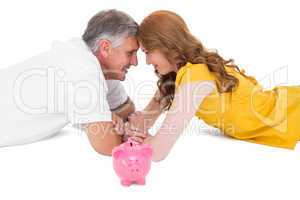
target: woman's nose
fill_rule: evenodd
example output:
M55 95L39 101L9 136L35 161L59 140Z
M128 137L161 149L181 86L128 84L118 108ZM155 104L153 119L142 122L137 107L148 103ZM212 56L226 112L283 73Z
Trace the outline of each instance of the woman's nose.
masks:
M146 56L146 64L149 65L151 64L150 58L147 54Z

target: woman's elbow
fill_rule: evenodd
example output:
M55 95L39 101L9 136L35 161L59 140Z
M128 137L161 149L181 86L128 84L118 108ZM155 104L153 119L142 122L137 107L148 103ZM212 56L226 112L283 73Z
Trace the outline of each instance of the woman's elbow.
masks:
M158 162L159 162L165 159L166 158L152 158L152 161L157 163Z
M152 161L154 162L158 162L162 161L166 158L168 154L156 154L154 153L152 157Z

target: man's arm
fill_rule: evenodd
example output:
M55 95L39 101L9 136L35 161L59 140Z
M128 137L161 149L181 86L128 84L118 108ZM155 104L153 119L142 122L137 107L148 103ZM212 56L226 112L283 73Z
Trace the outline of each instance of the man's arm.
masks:
M135 112L135 106L133 102L131 100L129 96L126 101L122 104L116 108L112 110L111 111L118 116L123 119L124 122L128 120L128 116L133 113Z
M111 156L112 149L116 146L120 145L122 142L122 134L118 133L115 129L114 122L117 123L118 120L126 121L128 116L135 111L135 107L134 104L129 97L128 97L126 101L122 104L116 108L112 110L113 114L113 121L104 122L97 122L85 124L83 126L88 137L90 143L94 150L99 153L104 155Z
M122 143L122 135L119 134L115 129L114 122L116 122L121 119L117 116L113 114L113 121L106 121L96 122L85 124L82 125L82 126L87 134L90 143L94 150L99 153L104 155L111 156L112 149Z

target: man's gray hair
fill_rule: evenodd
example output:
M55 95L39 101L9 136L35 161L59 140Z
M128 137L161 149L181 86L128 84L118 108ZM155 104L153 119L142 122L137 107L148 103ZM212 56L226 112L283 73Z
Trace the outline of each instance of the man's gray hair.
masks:
M85 42L90 48L93 53L96 53L98 50L100 40L105 39L109 40L112 44L113 47L117 47L121 45L124 40L128 37L132 36L136 36L138 29L138 24L134 21L132 17L125 13L114 9L107 10L101 11L91 18L88 23L87 27L82 37Z

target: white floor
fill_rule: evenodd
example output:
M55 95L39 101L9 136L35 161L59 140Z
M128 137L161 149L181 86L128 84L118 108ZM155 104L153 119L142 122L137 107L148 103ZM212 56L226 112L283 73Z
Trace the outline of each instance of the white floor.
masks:
M192 127L179 139L166 160L153 164L145 186L132 186L126 189L120 185L119 180L113 171L111 158L100 155L93 151L85 135L70 127L66 127L57 135L46 140L26 145L0 148L0 200L11 200L28 199L32 200L75 199L99 200L110 199L137 199L141 200L180 199L188 200L193 199L243 200L248 199L300 199L300 145L293 151L254 144L218 136L216 130L204 132L202 124L194 119ZM49 49L53 41L58 40L63 41L72 37L80 37L89 18L101 9L116 8L127 12L139 22L152 11L160 9L171 9L183 16L194 35L198 37L207 48L217 49L226 59L234 58L237 64L246 70L247 74L255 76L264 86L270 88L279 84L299 84L299 58L300 34L299 23L300 13L297 1L280 0L276 1L240 1L236 0L220 1L200 1L196 0L190 1L175 0L169 1L120 1L116 0L104 1L95 0L85 1L66 1L57 0L45 1L25 0L0 1L0 22L1 26L0 49L0 70ZM139 66L130 70L125 86L139 109L143 108L156 86L156 81L152 68L146 65L144 55L139 51Z
M194 119L194 126L185 132L167 158L161 162L152 164L152 168L147 177L147 182L145 186L134 185L128 188L123 187L119 184L119 180L113 171L111 158L97 154L91 148L85 135L70 127L66 127L57 135L49 139L26 145L0 148L0 199L69 199L100 199L106 196L110 199L122 198L141 199L170 198L225 199L251 199L255 198L282 199L286 197L290 199L299 199L300 161L300 149L298 148L294 151L264 146L231 139L218 135L214 129L208 134L204 132L196 134L201 124Z

